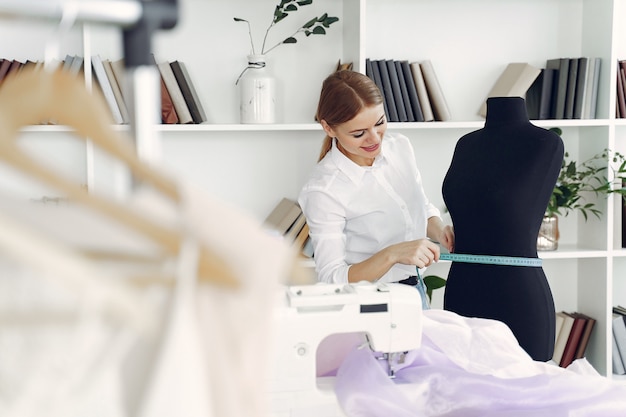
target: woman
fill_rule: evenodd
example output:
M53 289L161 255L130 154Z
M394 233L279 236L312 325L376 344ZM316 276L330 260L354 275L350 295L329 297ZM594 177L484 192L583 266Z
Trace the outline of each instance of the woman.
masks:
M303 188L298 199L308 223L313 247L318 280L330 283L345 283L363 281L400 282L417 286L416 268L424 268L439 260L439 246L428 238L438 241L449 250L453 249L454 234L451 227L443 224L438 211L428 200L423 189L412 146L406 136L386 133L387 124L381 92L370 78L360 73L346 70L332 73L323 83L316 117L327 134L318 163Z

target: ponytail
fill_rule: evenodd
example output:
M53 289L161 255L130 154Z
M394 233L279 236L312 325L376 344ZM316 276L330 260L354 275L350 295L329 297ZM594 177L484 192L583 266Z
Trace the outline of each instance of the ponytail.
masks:
M318 162L322 160L327 153L332 149L333 138L328 135L326 135L323 141L320 154L319 157Z

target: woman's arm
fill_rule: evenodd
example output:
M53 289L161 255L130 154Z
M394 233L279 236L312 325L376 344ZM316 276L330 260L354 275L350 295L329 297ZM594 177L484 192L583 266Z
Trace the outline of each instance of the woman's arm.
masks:
M382 277L395 264L415 265L419 268L423 268L439 260L439 246L428 239L421 239L417 240L403 242L389 246L375 254L366 260L356 264L351 265L348 271L348 282L356 282L364 280L369 281L375 281Z

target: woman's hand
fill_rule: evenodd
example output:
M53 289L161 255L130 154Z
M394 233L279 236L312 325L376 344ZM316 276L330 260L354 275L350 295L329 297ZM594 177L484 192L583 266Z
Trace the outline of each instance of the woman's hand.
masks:
M454 243L455 239L454 232L452 226L447 225L443 227L438 240L451 254L454 250Z
M395 260L395 263L410 265L414 265L420 268L426 267L439 260L440 249L437 244L428 239L420 239L418 240L408 241L396 244L389 247L387 249Z
M449 225L444 225L440 218L436 216L428 218L428 223L427 234L430 238L438 242L445 247L451 254L454 250L455 237L453 227Z

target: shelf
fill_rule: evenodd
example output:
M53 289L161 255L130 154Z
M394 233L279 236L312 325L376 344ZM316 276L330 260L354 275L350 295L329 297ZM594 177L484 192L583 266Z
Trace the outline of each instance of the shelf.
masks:
M554 251L539 251L538 256L543 259L569 259L592 258L606 258L608 255L608 251L591 248L589 248L573 245L559 245L558 249Z
M263 131L321 131L322 129L319 123L297 123L275 124L221 124L203 123L201 124L162 124L156 125L156 130L163 132L240 132ZM484 121L451 121L445 122L435 121L433 122L391 122L387 124L389 129L402 130L475 129L481 129L484 125ZM612 123L621 126L626 126L626 122L616 121L610 121L606 119L594 119L592 120L532 120L531 122L538 126L547 128L555 126L566 127L608 126ZM21 131L28 132L64 132L74 130L69 127L61 125L34 125L25 127ZM128 125L113 125L114 129L123 130L128 129Z

